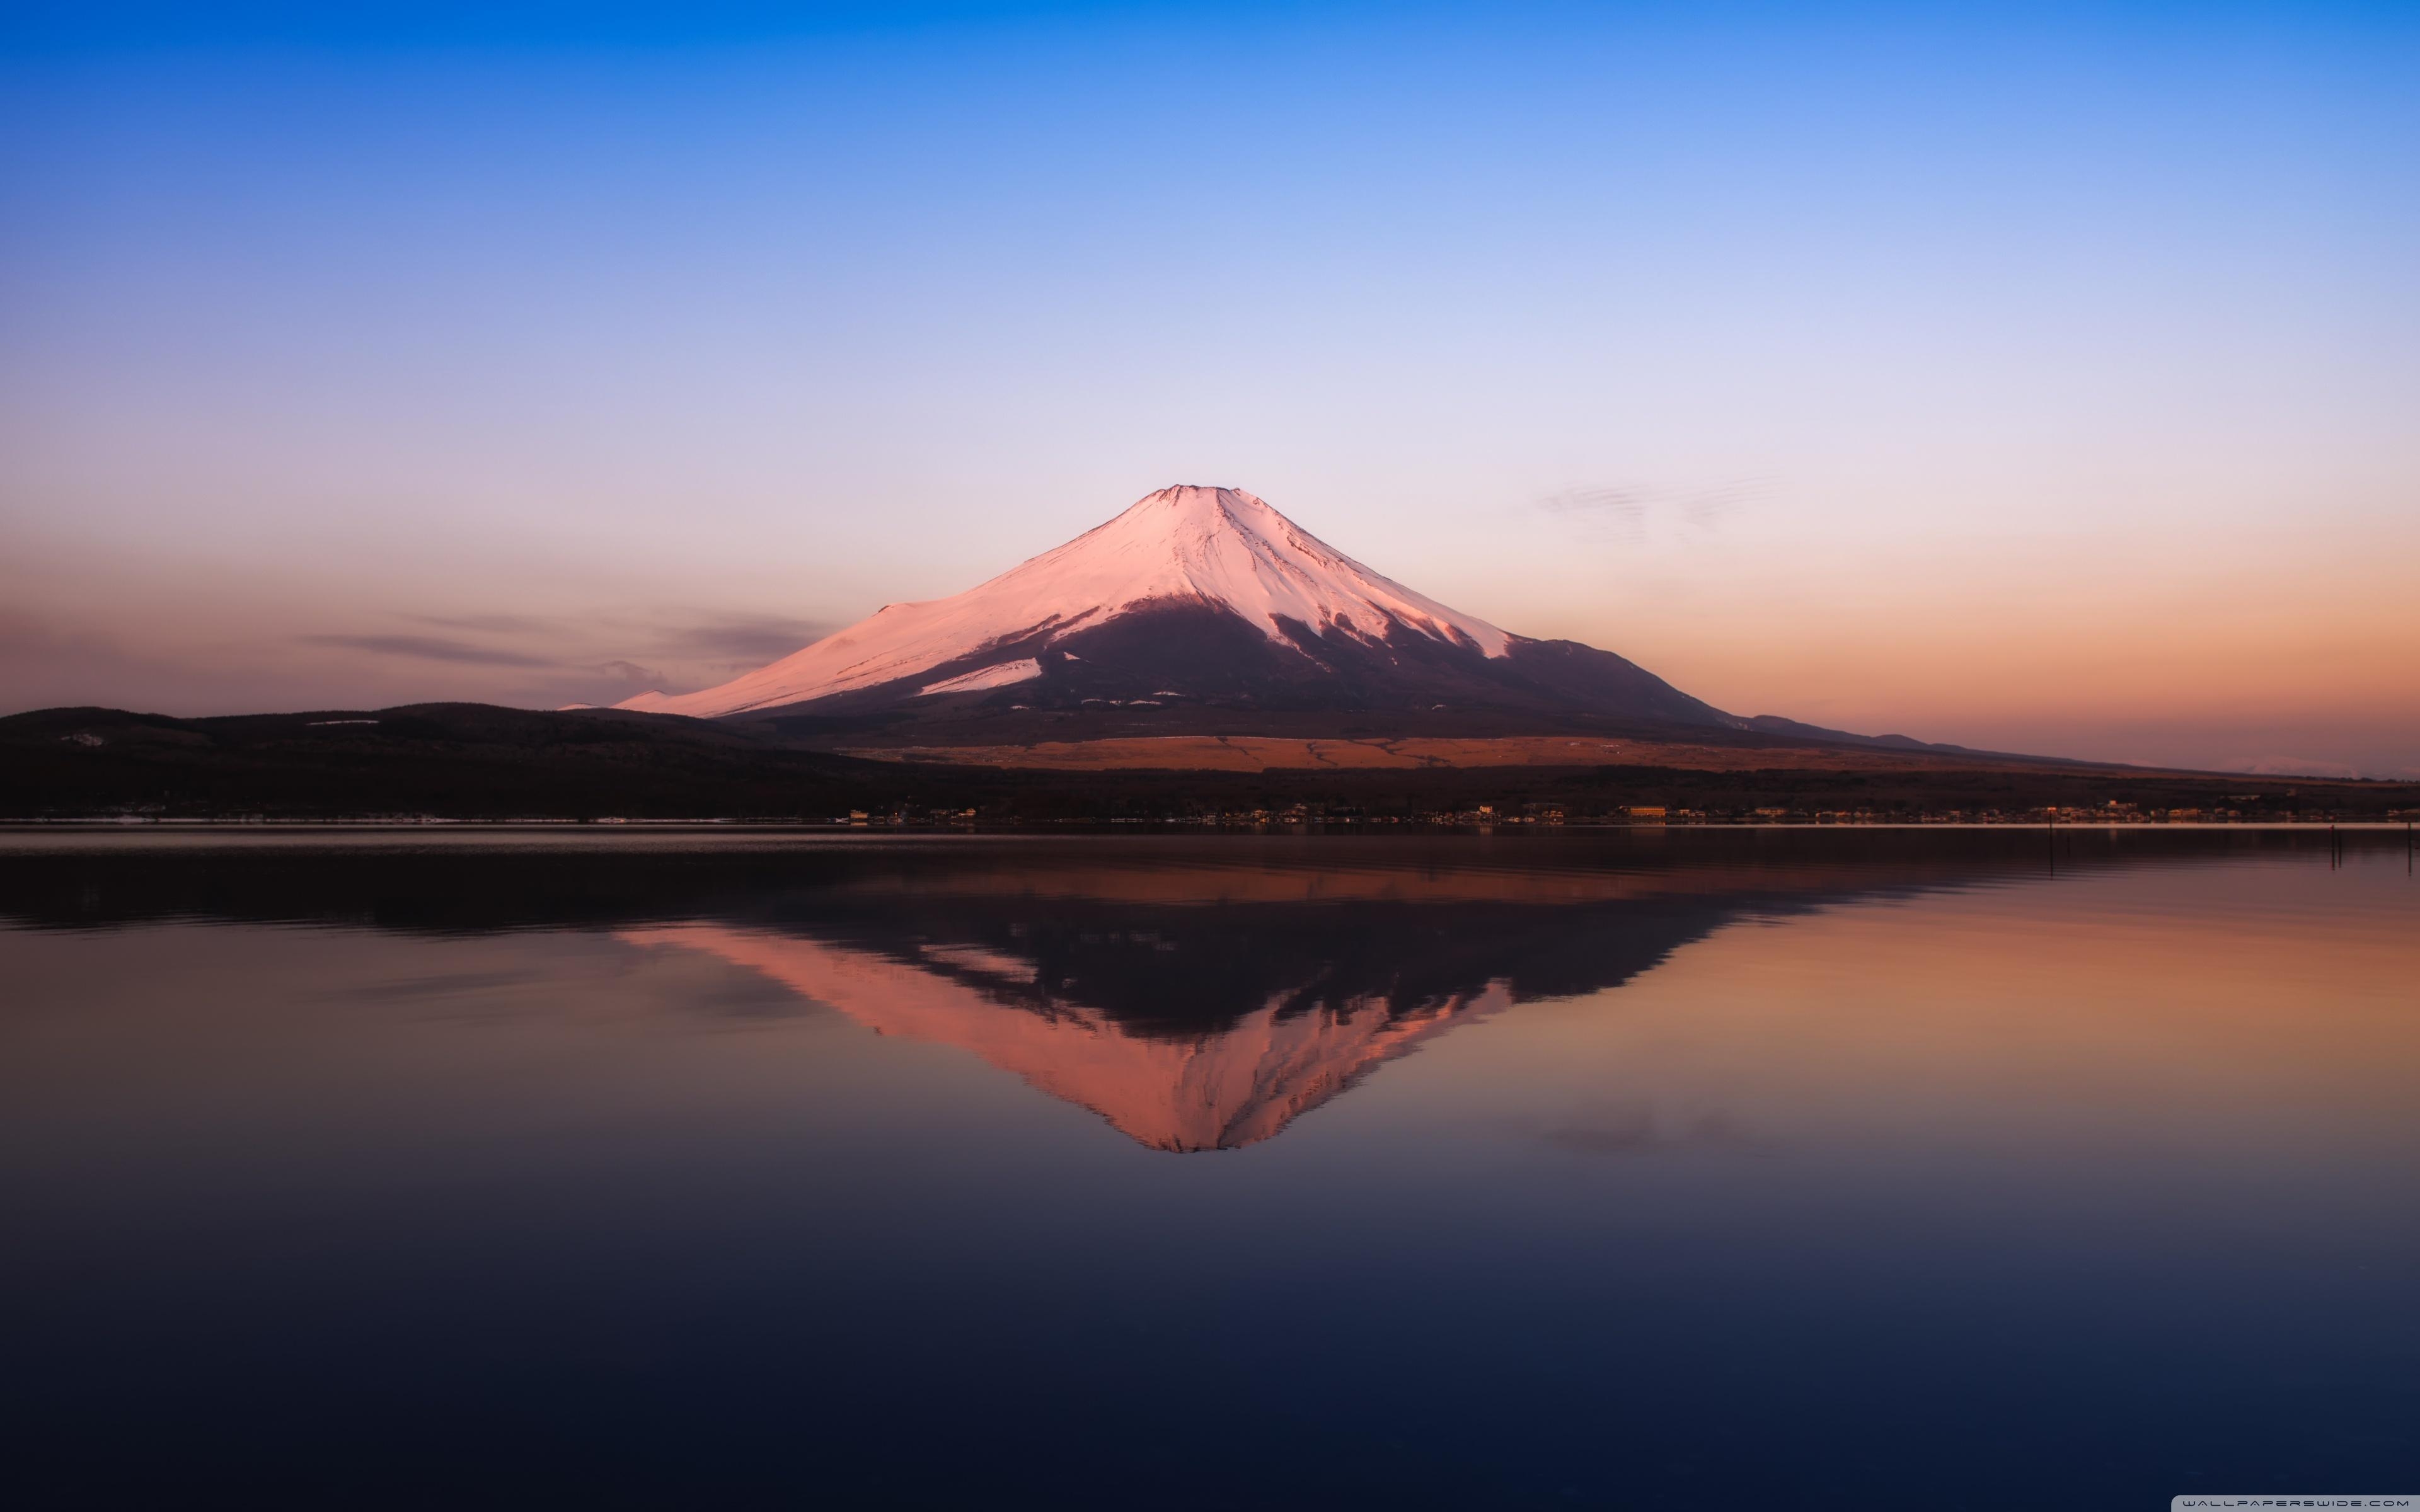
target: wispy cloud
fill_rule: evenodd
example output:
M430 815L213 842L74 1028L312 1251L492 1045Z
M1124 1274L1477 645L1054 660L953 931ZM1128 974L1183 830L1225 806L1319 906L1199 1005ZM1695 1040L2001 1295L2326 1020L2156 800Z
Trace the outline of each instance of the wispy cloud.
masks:
M554 622L533 616L504 613L483 613L456 615L416 614L407 616L411 622L452 630L507 635L543 633L554 627Z
M1635 535L1644 528L1648 501L1636 490L1622 487L1598 486L1564 490L1540 499L1537 506L1550 515L1585 519L1607 521Z
M618 659L605 662L596 670L602 675L614 680L633 692L659 687L665 680L663 673L635 662Z
M657 645L663 656L730 658L759 663L788 655L830 634L833 626L820 623L776 616L733 616L666 627L658 634Z
M647 689L683 690L709 686L783 656L829 634L830 625L785 616L669 609L588 617L498 613L410 613L394 616L405 627L391 631L303 634L293 645L356 652L393 667L459 668L463 695L543 706L566 702L610 702ZM470 669L494 670L484 678Z
M467 665L532 668L555 667L556 661L504 648L478 645L458 640L438 637L405 635L320 635L302 636L302 643L387 656Z
M1636 484L1589 486L1569 488L1540 497L1534 503L1541 512L1594 529L1609 531L1631 542L1644 541L1652 526L1661 526L1684 534L1710 535L1719 531L1738 510L1766 492L1762 480L1745 479L1700 486L1680 487Z
M670 610L624 618L551 618L520 614L415 614L405 617L412 624L464 633L464 637L390 636L351 638L357 648L460 661L483 660L497 665L594 666L601 644L628 656L653 662L757 666L796 651L830 634L834 625L784 616ZM439 644L475 649L484 655L439 655L431 648ZM478 643L495 639L512 643L511 650ZM615 659L608 669L634 665L629 659ZM333 644L341 638L317 638Z

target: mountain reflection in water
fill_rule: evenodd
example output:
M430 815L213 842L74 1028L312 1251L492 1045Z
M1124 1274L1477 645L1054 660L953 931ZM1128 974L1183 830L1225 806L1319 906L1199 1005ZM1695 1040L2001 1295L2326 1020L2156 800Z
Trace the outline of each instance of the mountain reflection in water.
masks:
M1676 878L1579 872L1511 872L1478 865L1323 864L1317 856L1278 856L1252 865L1158 865L1138 874L1092 857L1060 856L1056 864L970 864L915 879L912 890L872 882L852 891L892 903L894 912L786 928L692 921L621 932L629 944L705 950L882 1033L961 1047L1047 1093L1090 1109L1141 1144L1170 1152L1236 1149L1270 1138L1389 1060L1458 1025L1527 1001L1613 988L1748 909L1786 907L1788 891L1838 880L1778 868ZM1709 884L1750 892L1692 896Z
M1874 896L2043 875L2060 863L2041 836L2021 833L1769 832L1670 834L1584 837L1246 837L800 846L795 835L635 837L447 835L330 851L278 834L199 837L183 848L96 846L72 857L76 885L19 892L20 913L86 921L192 916L338 923L448 933L609 921L628 946L705 952L883 1034L958 1047L1163 1151L1231 1150L1271 1138L1381 1067L1454 1027L1521 1003L1613 989L1731 921ZM2071 868L2158 860L2160 845L2088 844Z
M1509 983L1499 979L1472 991L1404 999L1317 980L1276 989L1221 1026L1185 1036L1153 1035L1086 1001L1083 980L1071 976L1045 985L1034 965L973 946L928 945L896 956L813 940L706 925L683 925L624 933L632 944L698 949L752 969L875 1030L965 1048L1044 1091L1091 1109L1140 1143L1171 1152L1240 1148L1279 1134L1295 1117L1343 1091L1371 1070L1463 1020L1494 1011L1513 1002ZM1157 931L1106 939L1159 950ZM1172 976L1187 969L1181 948L1167 942L1177 957L1165 967Z

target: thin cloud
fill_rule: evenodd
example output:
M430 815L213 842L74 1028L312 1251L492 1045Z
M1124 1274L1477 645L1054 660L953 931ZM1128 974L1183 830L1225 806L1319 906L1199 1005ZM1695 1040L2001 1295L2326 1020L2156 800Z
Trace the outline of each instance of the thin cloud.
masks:
M1574 487L1540 497L1534 503L1541 512L1593 528L1608 528L1632 544L1645 541L1652 524L1699 536L1717 533L1733 514L1766 491L1762 481L1750 479L1681 489L1631 484Z
M505 613L462 614L415 614L405 616L410 623L520 643L525 654L552 651L545 661L507 662L500 658L513 654L495 649L495 665L550 665L588 661L598 640L622 640L628 652L657 661L745 662L752 666L785 656L828 635L833 627L824 623L774 615L687 615L677 612L637 619L576 620ZM427 656L438 659L472 660L469 656L440 656L430 648L441 642L457 646L476 644L451 637L396 636L373 638L389 642L396 654Z
M552 622L531 616L504 613L459 615L413 614L407 617L413 622L446 629L490 634L516 635L538 633L553 628Z
M1624 487L1601 486L1568 489L1539 499L1537 507L1553 516L1612 523L1634 540L1643 532L1649 501L1637 490Z
M467 665L533 668L554 667L556 661L500 648L477 645L446 638L403 635L313 635L301 638L302 643L345 649L378 655Z
M317 634L302 637L295 643L353 652L404 663L533 671L548 674L538 683L489 687L485 696L545 704L569 701L608 702L647 688L681 689L716 683L793 653L830 633L830 625L782 616L676 611L591 620L516 614L410 614L399 617L412 625L463 631L456 636L418 633Z
M773 616L726 618L668 628L660 632L657 643L659 655L762 662L791 654L830 634L831 626L821 623Z
M637 663L626 660L612 660L601 665L597 670L599 673L631 688L640 689L659 686L665 680L662 673Z

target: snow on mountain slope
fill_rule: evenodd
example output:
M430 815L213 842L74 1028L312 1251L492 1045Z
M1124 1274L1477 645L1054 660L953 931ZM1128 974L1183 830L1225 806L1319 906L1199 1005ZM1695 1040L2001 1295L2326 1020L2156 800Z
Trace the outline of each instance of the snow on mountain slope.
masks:
M1402 629L1498 659L1509 655L1513 638L1481 619L1458 612L1366 568L1320 541L1249 492L1179 486L1150 494L1107 523L967 593L944 599L894 605L796 654L719 687L685 695L641 694L617 707L710 717L807 702L896 682L998 649L1004 666L976 669L924 687L926 693L996 687L1032 675L1034 651L1140 606L1186 601L1222 607L1280 644L1289 644L1280 619L1376 643Z
M1011 685L1041 676L1042 670L1038 659L1029 657L986 667L974 671L923 686L919 690L921 695L984 690Z

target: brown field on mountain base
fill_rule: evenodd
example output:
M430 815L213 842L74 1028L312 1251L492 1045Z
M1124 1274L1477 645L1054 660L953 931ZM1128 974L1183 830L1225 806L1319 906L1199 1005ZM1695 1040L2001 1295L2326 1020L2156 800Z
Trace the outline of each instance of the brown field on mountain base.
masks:
M1073 771L1185 770L1237 772L1422 770L1438 768L1646 766L1701 771L1745 771L1785 769L1894 771L1958 765L2009 765L2005 761L1851 748L1731 747L1564 735L1453 738L1342 739L1251 736L1175 735L1009 745L874 747L844 748L841 755L904 763Z

